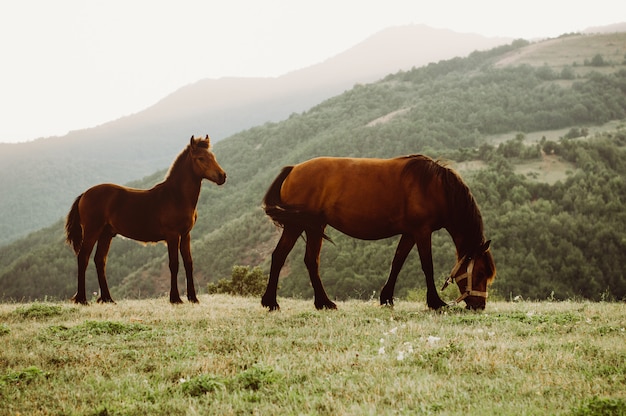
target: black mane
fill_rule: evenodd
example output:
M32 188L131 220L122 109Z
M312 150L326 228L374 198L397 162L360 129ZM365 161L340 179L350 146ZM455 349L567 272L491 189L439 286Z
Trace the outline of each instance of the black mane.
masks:
M449 212L449 223L444 227L454 233L458 233L466 236L465 243L468 247L462 247L460 255L465 255L478 248L484 241L484 227L481 213L475 200L469 189L457 172L441 163L423 155L412 155L404 157L408 160L403 173L411 172L426 186L433 177L438 177L445 189Z

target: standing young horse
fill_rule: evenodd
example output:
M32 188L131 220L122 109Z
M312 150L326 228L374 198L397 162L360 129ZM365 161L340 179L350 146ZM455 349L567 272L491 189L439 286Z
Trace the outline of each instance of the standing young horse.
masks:
M489 249L489 241L485 241L481 214L468 188L456 173L425 156L414 155L391 159L316 158L295 166L285 167L271 185L264 199L264 210L283 231L280 239L273 253L269 279L266 291L262 298L262 305L274 310L279 309L276 297L279 274L287 256L302 232L306 232L306 253L304 259L314 291L316 309L337 307L328 297L319 276L319 255L326 225L330 226L352 237L367 240L374 240L401 235L392 264L389 277L381 292L380 304L393 304L393 293L398 274L413 245L417 246L427 285L427 305L434 310L446 305L439 296L434 281L431 246L431 233L443 227L449 232L456 246L457 262L443 288L455 280L462 294L456 301L465 300L467 308L484 309L486 302L488 285L495 277L495 265Z
M186 272L188 301L198 302L193 281L193 269L190 245L190 232L194 225L197 217L196 207L203 178L222 186L227 176L210 150L210 140L208 134L205 139L195 139L192 135L189 145L181 152L172 165L165 180L148 190L138 190L111 184L103 184L92 187L76 198L68 215L65 228L68 244L72 245L78 257L78 289L72 300L86 305L85 273L93 247L98 243L94 258L101 293L98 302L113 302L108 287L105 273L106 259L112 238L117 234L143 242L166 241L168 248L171 282L170 303L182 303L177 286L178 260L179 248Z

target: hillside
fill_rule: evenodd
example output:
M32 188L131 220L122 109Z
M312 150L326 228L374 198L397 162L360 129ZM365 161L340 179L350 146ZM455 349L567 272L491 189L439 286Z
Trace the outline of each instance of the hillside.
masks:
M199 219L192 236L197 285L202 290L206 283L228 276L233 265L269 266L268 259L279 234L259 208L263 194L282 166L322 155L387 157L418 152L481 168L462 172L482 210L487 238L491 238L498 271L491 296L507 299L517 296L533 299L582 297L592 299L625 299L626 279L622 266L626 250L626 185L623 180L626 174L626 64L626 34L569 36L568 52L577 41L582 47L592 40L597 42L592 54L558 70L546 59L536 66L512 63L504 66L501 61L517 54L532 59L532 53L542 53L542 47L523 41L397 73L372 84L358 86L280 123L267 123L232 136L215 144L217 159L230 177L221 189L206 183L199 202ZM69 298L75 290L76 263L70 249L64 246L61 221L50 227L0 249L0 296L6 299ZM374 243L351 240L329 230L336 244L323 247L321 273L330 296L340 298L370 298L384 283L397 239ZM165 293L169 284L165 248L161 245L145 247L127 240L115 239L108 262L109 281L114 297L148 297ZM303 244L298 244L285 269L278 296L311 297L310 285L301 260ZM398 280L397 297L418 297L424 285L416 254L412 254ZM573 168L557 181L539 181L531 170L520 176L514 166L542 162L546 156ZM436 279L448 272L454 261L454 248L445 230L433 236ZM146 188L163 178L164 170L132 185ZM88 277L88 291L98 290L92 265ZM615 45L621 45L621 62L614 57ZM558 47L550 54L558 63L561 59ZM585 68L573 75L568 69ZM535 134L550 131L560 136ZM594 58L598 55L604 60L601 66Z
M88 187L101 182L126 183L167 167L189 136L209 134L217 141L253 126L284 119L293 113L298 113L359 83L372 82L390 73L421 66L437 60L466 55L475 50L487 49L510 40L490 38L415 25L385 29L350 49L319 64L274 78L242 78L205 79L181 88L146 110L94 128L72 132L65 136L37 140L22 144L0 144L0 246L52 223L65 214L73 198Z

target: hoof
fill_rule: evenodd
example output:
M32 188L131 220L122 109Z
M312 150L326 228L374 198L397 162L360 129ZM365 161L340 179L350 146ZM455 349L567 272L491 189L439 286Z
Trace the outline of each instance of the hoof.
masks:
M269 308L269 312L274 311L280 310L279 304L278 304L275 296L269 296L266 294L262 296L261 303L264 308L265 307Z
M268 308L269 310L269 312L275 311L279 311L280 309L280 307L278 303L276 302L271 303L262 301L262 306Z
M440 310L443 308L447 308L449 305L444 302L440 300L439 301L435 303L435 302L432 303L428 302L428 307L433 310Z
M88 305L88 303L86 299L86 296L78 296L78 294L74 294L70 299L72 301L76 304L87 305Z
M448 306L439 296L438 294L434 293L430 296L427 293L427 304L430 309L437 310Z
M433 310L436 311L441 311L448 308L449 306L451 306L444 302L441 302L441 304L437 304L436 306L428 305L428 308Z
M327 301L319 304L315 302L315 306L317 310L327 309L336 310L337 308L336 304L335 303L331 301Z
M393 299L394 298L388 299L382 299L381 297L380 304L382 306L388 306L393 307L394 304Z

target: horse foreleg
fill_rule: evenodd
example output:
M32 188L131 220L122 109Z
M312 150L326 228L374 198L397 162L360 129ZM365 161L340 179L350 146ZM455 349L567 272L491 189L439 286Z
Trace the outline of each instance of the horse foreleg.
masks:
M167 238L166 240L168 248L169 263L169 267L171 275L171 279L170 302L174 304L178 304L182 303L182 301L179 294L177 282L177 277L179 265L179 261L178 254L180 242L180 235L174 235Z
M106 262L108 253L113 235L108 229L104 229L98 240L96 252L94 258L94 262L96 267L99 285L100 287L100 297L98 298L98 302L109 303L114 303L109 291L106 276Z
M186 274L187 292L187 297L190 302L198 303L198 301L195 289L193 278L193 263L191 253L190 240L191 242L190 234L188 233L181 237L180 244L180 252L182 257L185 270Z
M306 230L307 239L306 250L304 261L309 273L311 283L314 290L315 302L314 302L316 309L335 309L337 308L336 304L329 299L319 275L319 258L323 237L323 228L316 229L312 230Z
M272 311L280 309L279 304L277 302L277 292L279 276L281 270L289 253L290 253L294 246L303 229L290 226L285 226L283 232L277 245L272 254L270 273L266 290L261 300L262 306L267 307Z
M403 234L399 242L393 259L389 276L381 291L380 298L380 305L393 305L393 298L397 277L407 257L415 243L414 239L411 235Z
M77 291L71 299L76 303L87 305L85 276L91 253L95 244L95 239L89 239L85 238L82 243L81 247L77 256L78 269L77 278Z
M427 304L429 308L436 310L448 305L439 297L434 281L434 272L432 256L431 233L424 233L426 234L414 236L417 245L423 272L426 278L427 290Z

